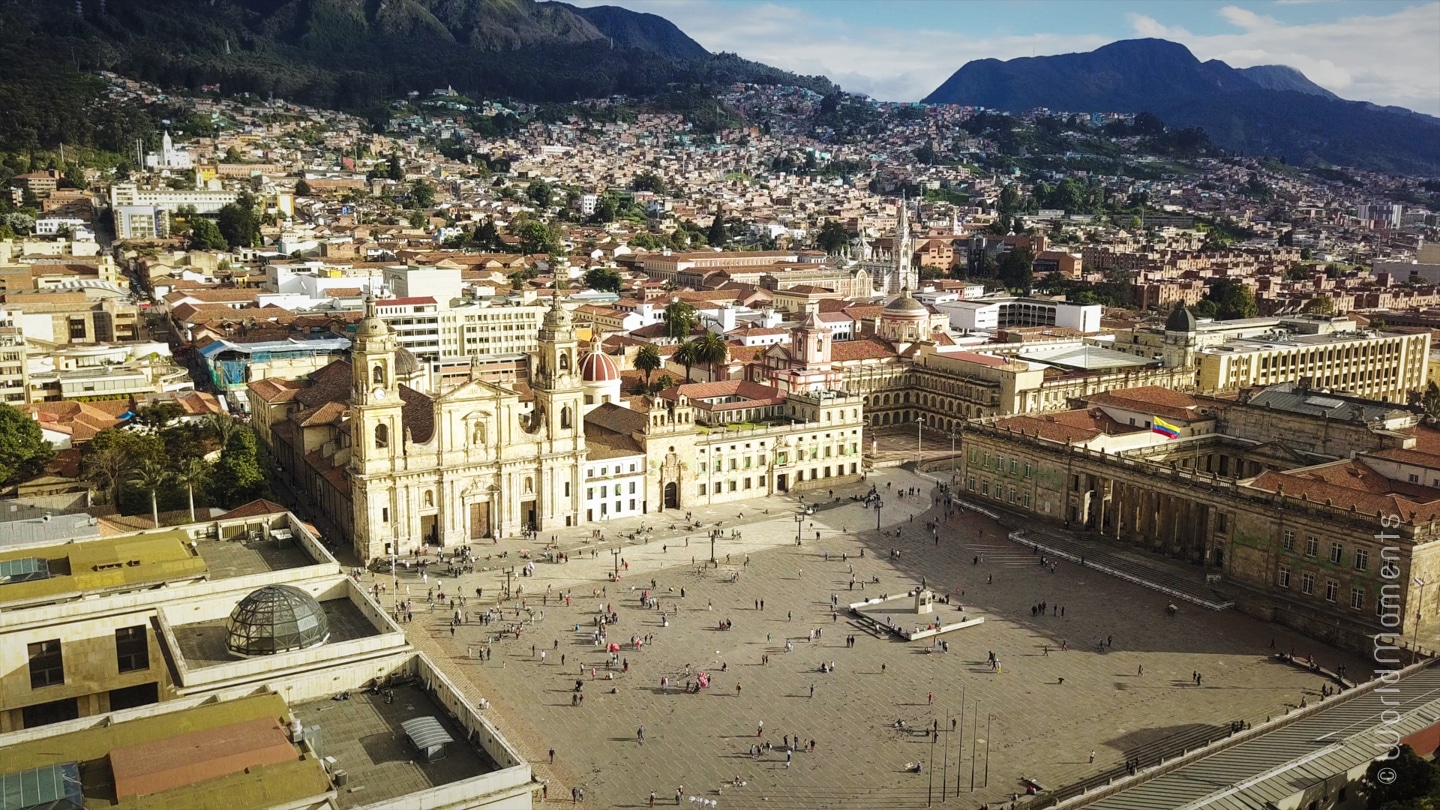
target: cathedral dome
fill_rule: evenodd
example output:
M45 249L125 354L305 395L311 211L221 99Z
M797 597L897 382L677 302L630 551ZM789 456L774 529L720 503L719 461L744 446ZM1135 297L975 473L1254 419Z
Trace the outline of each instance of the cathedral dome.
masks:
M365 317L358 323L356 331L356 338L361 339L384 337L390 333L388 325L379 317L376 302L373 296L367 296L365 304Z
M320 604L309 593L289 585L269 585L254 591L241 600L231 613L227 625L227 647L231 653L245 657L276 654L315 647L329 639L328 618Z
M580 371L583 382L603 382L620 380L620 371L614 360L608 356L598 351L591 351L582 358L580 365Z
M924 304L912 298L907 288L901 295L891 300L883 309L882 315L889 316L920 317L926 315L928 311Z
M1195 332L1197 327L1196 320L1182 302L1177 302L1176 307L1168 317L1165 324L1165 332Z
M557 289L552 298L551 308L546 313L543 320L543 326L546 330L557 331L569 329L572 324L572 316L561 304L561 296Z

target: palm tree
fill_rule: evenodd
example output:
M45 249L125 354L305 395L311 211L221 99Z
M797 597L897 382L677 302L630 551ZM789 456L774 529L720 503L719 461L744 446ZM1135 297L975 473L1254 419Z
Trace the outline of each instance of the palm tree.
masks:
M663 360L657 348L653 345L648 344L643 346L638 351L634 363L635 367L644 372L645 385L648 387L652 373L663 366Z
M171 474L161 463L153 460L147 460L140 463L136 469L131 481L143 490L150 493L152 504L152 515L155 527L159 527L157 494L159 489L165 486L170 480Z
M176 485L186 488L188 494L190 518L191 523L196 522L196 517L194 499L194 490L195 486L202 483L208 475L208 467L200 458L190 457L182 460L178 463L173 474L173 479Z
M697 341L686 341L680 345L674 356L675 360L683 364L686 370L686 383L691 383L691 367L698 363L703 362L698 356L698 348Z
M728 343L721 335L708 331L696 341L696 362L709 365L711 370L711 381L718 380L718 366L728 360Z
M222 451L228 444L233 435L243 427L229 414L221 413L211 415L205 419L206 426L216 437Z

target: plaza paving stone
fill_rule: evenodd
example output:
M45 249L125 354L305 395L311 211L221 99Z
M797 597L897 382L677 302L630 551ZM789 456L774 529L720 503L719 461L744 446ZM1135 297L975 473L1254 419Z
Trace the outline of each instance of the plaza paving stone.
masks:
M451 637L448 608L423 612L426 582L400 578L418 604L414 622L405 626L414 644L430 653L472 697L491 700L490 716L548 784L550 801L570 801L571 787L584 786L587 804L640 808L654 790L658 805L673 805L676 789L717 801L717 808L917 807L928 801L973 808L1023 793L1022 774L1055 788L1117 765L1162 741L1243 720L1258 723L1320 693L1321 678L1270 659L1271 646L1364 672L1362 661L1286 630L1234 613L1188 607L1168 619L1165 595L1062 562L1053 574L1029 550L1004 539L1009 527L965 511L942 523L937 544L923 524L942 515L931 506L931 481L892 469L870 476L884 494L883 535L875 531L875 513L847 500L869 484L835 489L847 503L818 510L801 528L803 544L796 547L795 497L697 509L694 518L727 534L717 545L720 570L705 569L710 544L703 530L687 533L660 514L605 525L606 542L590 541L590 528L544 534L573 556L568 564L537 562L535 576L519 578L525 606L544 615L519 637L493 642L488 662L468 657L496 631L473 623L476 609L495 603L502 565L520 564L518 549L540 550L536 542L478 546L482 571L460 578L469 620ZM930 643L876 638L846 620L844 603L916 587L922 579L953 602L936 608L941 618L982 615L986 623L947 634L949 654L927 652ZM607 605L620 615L607 640L625 644L632 635L654 634L654 643L621 651L631 670L606 681L605 650L591 643L594 616ZM816 742L815 752L796 752L790 764L778 749L752 760L748 746L767 741L778 748L786 735ZM638 598L653 577L668 626ZM710 673L712 686L695 694L682 693L688 670ZM608 580L617 546L630 566L619 583ZM616 539L642 524L655 530L647 543ZM1040 601L1065 608L1065 616L1031 614ZM575 679L584 679L584 705L571 705ZM895 492L912 485L925 494L903 500ZM922 730L937 722L943 731L934 744ZM924 763L924 773L905 773L908 762ZM992 650L1001 661L998 673L986 661ZM832 593L842 606L838 618L830 610ZM509 559L482 559L505 549ZM662 676L679 686L661 690Z

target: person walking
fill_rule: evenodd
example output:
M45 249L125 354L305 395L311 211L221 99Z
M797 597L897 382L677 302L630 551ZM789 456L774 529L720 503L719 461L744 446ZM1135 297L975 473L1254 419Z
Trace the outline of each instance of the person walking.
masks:
M555 749L551 748L549 751L549 763L553 765L555 761L555 753L556 755Z
M1144 673L1143 664L1139 664L1137 668L1137 676L1143 676Z
M815 692L815 687L812 683L809 688L809 699L813 699Z
M645 740L645 728L642 724L637 731L637 743L643 745ZM552 761L553 763L553 756Z
M1094 750L1091 750L1089 756L1089 762L1093 764L1095 760L1096 755Z
M927 705L933 705L934 700L934 696L933 692L928 694Z

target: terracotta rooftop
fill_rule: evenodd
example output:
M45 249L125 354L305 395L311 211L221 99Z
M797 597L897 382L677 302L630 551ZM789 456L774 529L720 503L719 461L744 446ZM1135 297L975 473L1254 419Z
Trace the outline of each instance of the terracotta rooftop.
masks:
M1388 479L1359 459L1348 459L1328 464L1284 472L1268 471L1248 482L1248 486L1259 490L1304 498L1309 501L1368 514L1400 515L1407 522L1429 521L1440 515L1440 490Z
M1109 405L1113 407L1143 412L1147 411L1166 418L1191 419L1204 418L1198 413L1199 401L1191 395L1157 386L1142 387L1104 392L1088 397L1088 402L1093 405Z

